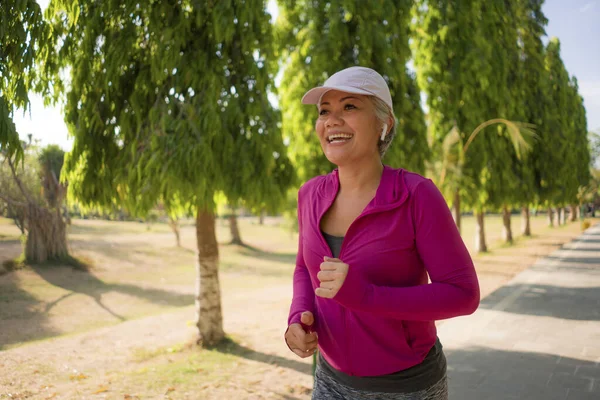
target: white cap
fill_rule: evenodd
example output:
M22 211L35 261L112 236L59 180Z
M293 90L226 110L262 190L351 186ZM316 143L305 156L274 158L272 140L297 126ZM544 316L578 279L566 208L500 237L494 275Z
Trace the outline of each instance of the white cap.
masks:
M302 104L319 104L322 97L325 93L331 90L336 90L349 93L374 96L382 100L389 108L393 113L393 105L391 95L387 84L382 76L374 70L369 68L356 66L339 71L327 79L323 86L313 88L306 93L302 99Z

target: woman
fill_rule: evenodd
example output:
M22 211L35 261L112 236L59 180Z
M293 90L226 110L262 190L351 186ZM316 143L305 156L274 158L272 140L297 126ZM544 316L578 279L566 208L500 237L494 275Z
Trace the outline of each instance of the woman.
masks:
M311 179L299 190L298 200L299 244L294 280L294 292L285 339L290 349L301 358L312 356L320 348L312 399L447 399L446 360L436 333L435 321L473 313L479 305L479 286L472 261L456 227L443 197L431 181L411 172L384 166L381 160L396 132L391 95L384 79L376 71L361 67L352 67L333 74L322 87L311 89L303 98L304 104L318 104L316 133L326 157L339 168L329 174Z

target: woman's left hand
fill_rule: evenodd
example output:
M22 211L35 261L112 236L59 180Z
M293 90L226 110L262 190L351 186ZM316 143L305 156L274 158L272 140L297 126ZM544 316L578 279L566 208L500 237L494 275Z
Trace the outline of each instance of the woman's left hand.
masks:
M320 297L327 298L333 298L338 293L344 282L348 273L349 265L336 258L324 257L324 261L320 266L320 272L316 275L320 282L320 287L315 290L315 294Z

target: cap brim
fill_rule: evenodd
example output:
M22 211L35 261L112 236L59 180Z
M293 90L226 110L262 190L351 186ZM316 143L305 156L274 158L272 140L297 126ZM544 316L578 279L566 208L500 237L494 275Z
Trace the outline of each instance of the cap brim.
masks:
M318 104L323 95L327 92L332 90L336 90L353 94L370 95L374 95L366 90L359 89L354 87L347 86L343 86L329 87L323 86L321 87L317 87L310 90L303 96L302 101L303 104Z

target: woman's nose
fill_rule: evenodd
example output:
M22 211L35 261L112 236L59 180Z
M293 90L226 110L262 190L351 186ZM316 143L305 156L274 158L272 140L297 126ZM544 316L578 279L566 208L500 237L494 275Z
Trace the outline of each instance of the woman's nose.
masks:
M343 120L341 117L340 113L334 111L330 111L328 115L328 117L325 123L325 125L328 129L330 127L343 125Z

